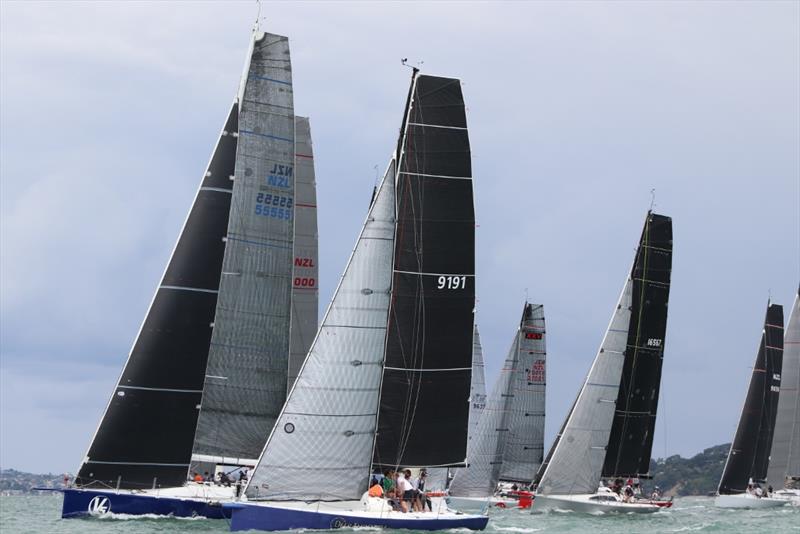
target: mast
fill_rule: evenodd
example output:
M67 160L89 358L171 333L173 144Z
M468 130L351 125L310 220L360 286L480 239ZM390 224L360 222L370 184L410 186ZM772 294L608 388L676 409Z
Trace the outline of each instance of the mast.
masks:
M218 301L193 452L193 461L254 465L285 399L288 376L295 209L295 126L289 45L287 37L266 33L254 33L252 49L240 103L238 139L232 197Z
M745 402L718 488L718 493L722 495L742 493L746 491L750 478L757 482L765 482L766 478L780 392L783 345L783 307L775 304L768 304L762 335Z
M415 73L404 129L401 135L396 188L396 229L392 289L380 405L379 423L373 461L374 466L420 466L433 467L464 466L466 454L472 360L472 326L474 322L474 213L469 142L460 80L422 75ZM431 443L447 443L449 447L432 447Z
M665 333L672 249L671 218L648 212L634 261L600 348L560 434L538 478L540 494L595 494L609 456L623 460L618 453L619 444L612 443L612 428L634 415L631 407L637 399L636 389L629 389L631 369L643 368L645 355L651 368L657 358L660 377L660 360L663 356L664 334L655 338L661 332ZM648 463L652 438L649 434L655 422L655 404L651 403L647 417L629 421L625 454L632 455L637 466L647 457ZM649 381L649 393L657 397L658 386ZM619 391L626 391L626 402L619 406Z
M76 486L95 485L128 489L179 486L185 482L190 460L218 296L233 185L229 177L233 175L237 146L238 106L235 102L230 111L176 244L110 400L75 479Z
M543 305L525 303L523 314L517 334L518 364L512 385L513 398L508 416L506 443L503 456L499 479L505 481L529 484L536 474L537 470L543 459L543 447L545 415L546 361L545 330L545 322Z
M306 356L318 328L318 241L316 189L313 154L309 118L295 116L295 127L296 150L295 159L295 217L294 240L294 264L292 288L291 331L287 392L291 387Z
M778 488L794 486L793 482L800 480L800 290L798 290L785 331L780 390L775 427L767 478L770 484Z

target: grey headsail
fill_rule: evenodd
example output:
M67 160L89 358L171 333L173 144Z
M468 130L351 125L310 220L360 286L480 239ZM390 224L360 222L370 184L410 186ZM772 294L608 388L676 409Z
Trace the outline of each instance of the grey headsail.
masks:
M395 225L394 166L392 161L378 190L351 256L318 332L246 489L247 498L282 500L338 500L359 499L367 487L376 425L390 294Z
M131 489L150 488L154 486L179 486L184 483L189 466L217 302L233 186L229 176L233 175L237 146L238 106L233 104L171 257L105 412L76 477L75 484L79 486L94 484Z
M290 313L295 205L294 167L295 155L293 100L288 38L266 33L254 37L252 53L241 97L236 165L219 295L193 452L193 460L248 464L257 458L285 399L288 368Z
M527 484L532 481L543 459L543 449L545 413L546 367L545 322L543 305L526 303L517 336L518 363L512 386L513 399L508 414L507 433L502 465L499 480Z
M585 381L541 473L536 476L539 481L538 494L591 494L596 492L607 458L607 451L613 451L610 442L615 419L631 426L624 436L637 438L635 443L621 443L626 449L624 460L638 465L645 456L649 458L659 385L653 383L653 377L660 375L667 315L666 310L671 269L672 235L670 218L648 212L632 269L629 274L603 340ZM629 384L622 388L623 370L639 374L635 376L646 380L648 394L653 396L641 417L635 417L631 410L618 406L620 391L628 391ZM639 402L637 389L627 392L633 401ZM643 359L637 364L626 360L638 355ZM645 376L644 368L650 368L651 376Z
M766 482L767 472L780 392L784 334L782 305L768 304L761 338L746 397L737 428L722 475L717 492L722 495L744 493L751 478L756 482Z
M784 346L779 399L767 479L775 488L788 487L797 487L800 482L800 290L795 298L794 302L784 335Z
M309 119L304 117L295 117L295 130L296 148L294 172L295 184L294 267L292 285L291 332L287 392L293 383L305 358L318 328L318 239L316 189L313 154Z
M474 268L474 209L470 150L463 96L459 79L428 76L415 73L401 132L396 185L397 213L393 279L379 422L373 465L394 467L399 465L437 467L465 465L472 361L472 330L475 301ZM432 447L431 443L447 443L447 447Z
M469 452L469 445L473 440L473 436L479 422L480 417L486 405L487 397L485 383L485 367L480 336L477 324L475 324L473 333L472 374L471 385L469 423L468 448Z
M462 497L485 497L493 494L499 478L508 431L509 414L513 400L513 385L519 362L518 355L518 336L515 335L514 341L504 362L499 375L489 395L469 445L469 466L456 471L449 489L451 495Z

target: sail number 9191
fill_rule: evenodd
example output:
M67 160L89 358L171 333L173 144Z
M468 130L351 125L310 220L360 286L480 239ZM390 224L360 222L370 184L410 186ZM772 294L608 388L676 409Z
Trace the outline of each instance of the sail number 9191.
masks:
M465 288L466 284L466 276L438 276L438 289L453 289L453 290Z

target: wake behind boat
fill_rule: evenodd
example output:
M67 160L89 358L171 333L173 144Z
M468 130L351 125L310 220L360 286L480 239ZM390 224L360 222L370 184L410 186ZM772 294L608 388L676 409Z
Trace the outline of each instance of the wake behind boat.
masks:
M315 187L309 121L294 115L288 38L254 31L242 82L161 282L107 408L72 487L65 489L62 518L111 513L224 517L220 502L232 501L241 491L241 469L253 466L285 399L299 353L303 358L317 328ZM207 480L203 483L187 482L187 478Z
M365 223L320 328L259 459L242 501L225 505L231 513L231 530L329 529L344 526L372 526L426 530L458 528L485 529L488 517L454 512L432 498L432 512L406 511L413 492L409 488L390 502L380 496L383 490L373 483L374 498L366 492L374 470L394 470L398 465L441 468L462 466L466 457L471 377L475 297L474 270L474 209L468 134L460 80L422 75L414 69L397 148L371 203Z
M670 506L671 502L655 502L639 499L626 486L625 497L599 485L602 478L645 477L649 469L665 341L672 258L672 225L669 217L648 212L633 265L600 348L583 385L535 480L538 485L532 508L534 512L557 509L584 512L618 512L651 513Z

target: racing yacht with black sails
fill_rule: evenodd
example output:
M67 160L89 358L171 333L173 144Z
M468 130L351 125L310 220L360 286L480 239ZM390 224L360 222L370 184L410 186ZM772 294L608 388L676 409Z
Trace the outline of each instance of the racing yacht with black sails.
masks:
M767 495L765 486L770 459L781 387L784 332L783 309L781 305L768 303L762 334L745 401L718 488L715 506L722 508L766 508L786 505L789 500L773 498Z
M223 505L232 510L231 530L331 529L346 526L373 526L427 530L457 528L484 529L489 518L449 511L441 498L434 501L434 512L395 512L387 500L366 494L373 469L405 467L453 467L465 465L469 414L475 297L474 262L474 214L470 148L460 80L419 74L415 68L396 151L372 200L367 217L320 328L240 502Z
M470 443L468 468L457 470L449 489L448 504L457 510L480 510L488 506L505 507L530 507L532 494L526 491L512 490L498 491L498 482L527 486L532 481L543 459L546 378L545 323L543 306L525 302L522 315L510 349Z
M303 358L317 328L316 252L316 197L309 121L294 115L288 38L254 31L241 84L174 249L129 356L72 486L64 490L63 517L111 513L222 517L220 502L235 498L237 486L191 481L193 473L230 474L254 464L285 400L299 354Z
M533 507L534 512L556 509L583 512L654 512L672 503L631 499L627 501L611 490L600 486L601 480L634 477L647 478L651 456L665 342L673 244L671 218L648 211L633 264L596 357L571 409L535 480L537 486Z

